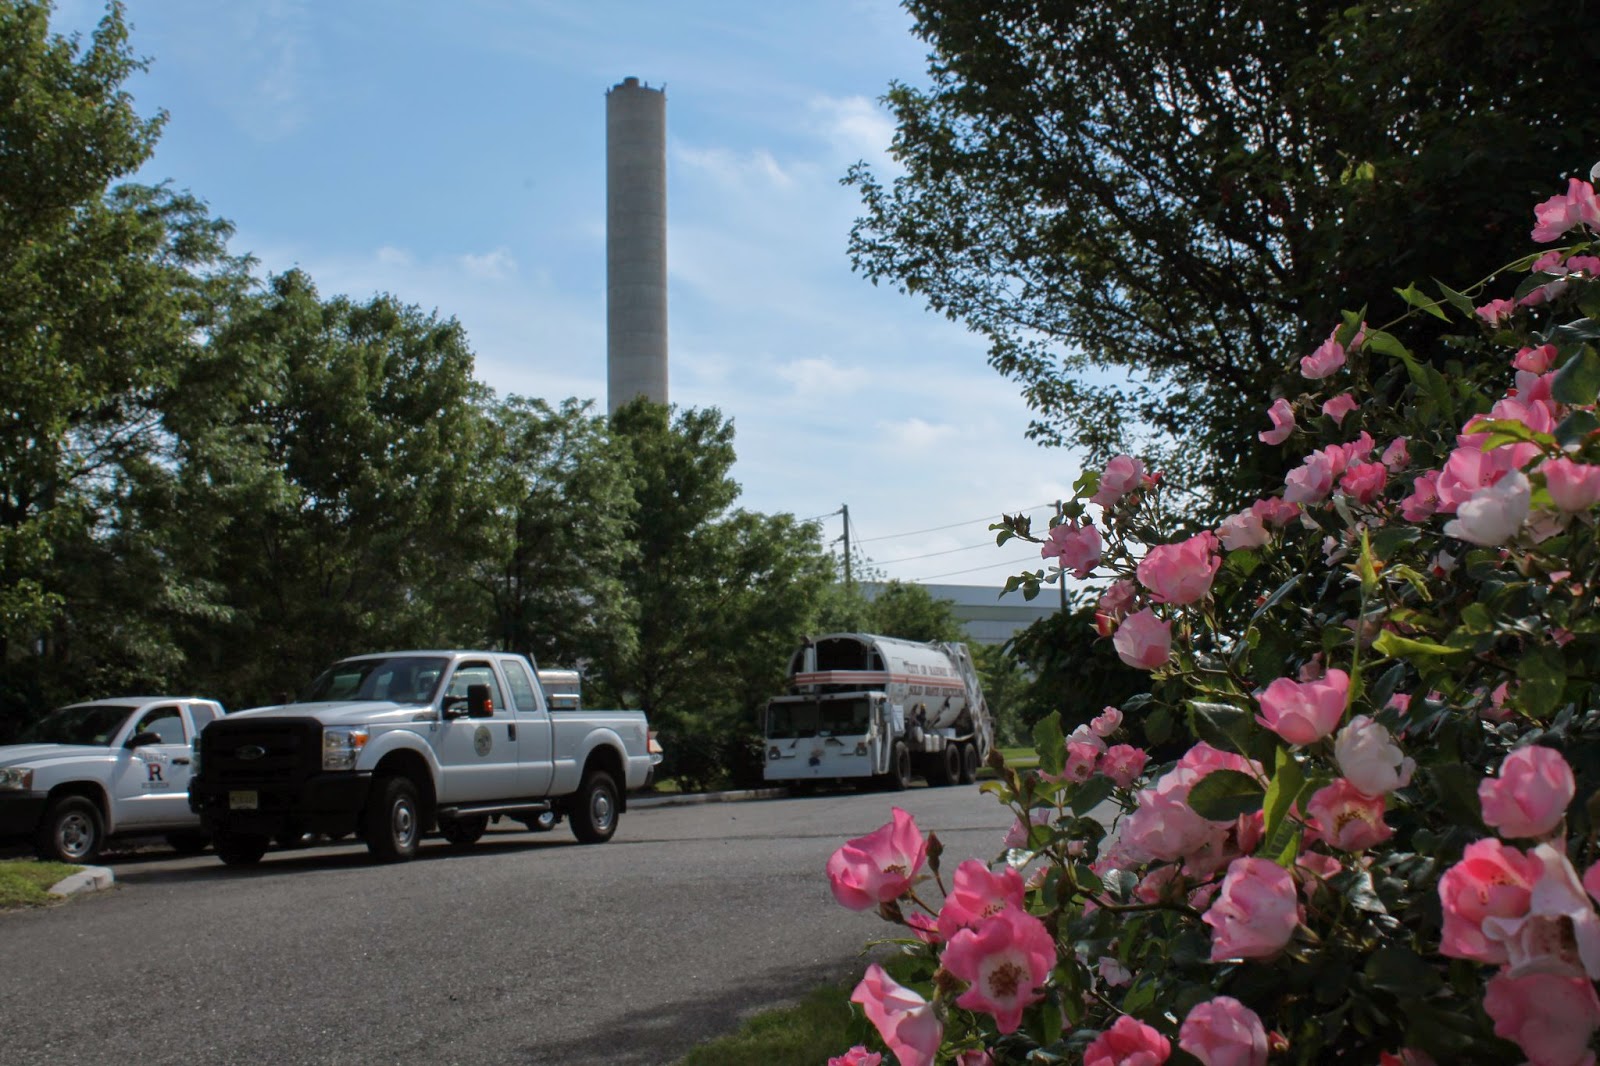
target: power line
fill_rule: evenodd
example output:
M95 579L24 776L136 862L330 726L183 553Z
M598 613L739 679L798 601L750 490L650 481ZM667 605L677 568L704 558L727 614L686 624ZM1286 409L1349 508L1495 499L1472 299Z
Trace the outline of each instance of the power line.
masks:
M876 560L877 565L890 565L951 554L983 548L992 548L996 547L993 541L987 541L978 544L915 556L897 558L889 560Z
M955 571L921 577L913 579L900 579L912 583L922 583L936 580L940 578L994 569L1003 566L1011 566L1016 567L1020 570L1028 567L1029 562L1038 563L1037 559L1028 560L1024 559L1009 563L1003 562Z
M969 526L981 521L992 520L1000 516L991 514L964 522L951 523L947 525L903 533L885 535L858 540L857 543L865 543L920 535L926 533L936 532L963 526ZM1029 514L1044 509L1055 510L1055 502L1048 502L1043 504L1037 505L1018 513Z

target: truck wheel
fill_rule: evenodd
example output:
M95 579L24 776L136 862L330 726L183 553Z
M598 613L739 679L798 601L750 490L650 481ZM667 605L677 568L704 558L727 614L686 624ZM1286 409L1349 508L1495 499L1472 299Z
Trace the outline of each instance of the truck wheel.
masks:
M965 784L971 784L976 782L979 763L977 748L975 744L964 744L961 748L961 764L960 783Z
M956 784L960 777L961 769L961 756L958 746L948 743L942 751L931 756L928 761L928 775L930 786L943 787Z
M402 776L384 776L373 781L368 805L364 813L364 835L369 852L378 862L408 861L415 856L421 832L421 817L417 789L409 779Z
M609 840L615 832L617 821L618 794L614 780L608 772L596 770L591 772L584 780L575 797L569 817L575 837L585 844L603 843Z
M439 827L442 836L453 846L464 847L474 844L483 836L487 829L488 817L478 816L453 819L441 822Z
M98 807L85 796L61 796L50 804L36 832L35 850L39 860L77 865L90 864L97 858L104 843L104 824Z
M228 866L252 866L258 864L264 855L269 845L269 838L265 836L238 834L240 835L218 833L213 840L213 846L219 858Z
M902 791L910 786L912 775L912 767L910 751L903 741L897 740L892 745L889 772L885 775L884 782L886 788L893 791Z
M188 856L200 854L210 843L210 838L203 833L175 833L166 835L166 841L178 854Z

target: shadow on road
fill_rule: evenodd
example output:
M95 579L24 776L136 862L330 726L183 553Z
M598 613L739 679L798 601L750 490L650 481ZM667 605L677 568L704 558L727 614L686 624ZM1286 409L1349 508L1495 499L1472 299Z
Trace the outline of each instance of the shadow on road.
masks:
M818 964L767 971L760 979L702 997L682 999L644 1011L623 1013L608 1025L605 1040L596 1040L592 1035L569 1041L546 1041L538 1045L516 1049L512 1060L530 1066L666 1066L677 1061L699 1044L733 1033L748 1015L798 1001L820 986L850 978L863 962L845 964Z

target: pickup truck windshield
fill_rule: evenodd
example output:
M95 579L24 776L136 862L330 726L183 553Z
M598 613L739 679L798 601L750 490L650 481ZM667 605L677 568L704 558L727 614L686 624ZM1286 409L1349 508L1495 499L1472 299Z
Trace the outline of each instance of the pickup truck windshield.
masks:
M20 743L51 743L81 745L108 746L128 715L137 708L132 705L99 704L58 709L23 731L20 738Z
M398 656L385 658L349 660L336 663L315 680L296 702L307 703L365 700L376 700L412 704L430 704L448 663L444 657Z
M768 737L774 739L806 738L818 736L861 735L868 731L869 713L869 701L865 699L839 699L841 700L777 702L768 705Z

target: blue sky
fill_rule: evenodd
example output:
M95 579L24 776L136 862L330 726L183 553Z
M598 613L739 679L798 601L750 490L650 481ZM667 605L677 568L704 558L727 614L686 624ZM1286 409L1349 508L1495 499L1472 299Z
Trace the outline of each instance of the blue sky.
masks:
M838 179L855 159L869 159L885 174L892 123L877 101L892 80L922 81L925 49L891 0L609 2L605 0L127 0L134 50L153 62L129 87L142 114L166 109L170 123L142 180L173 180L237 226L233 250L255 254L264 273L303 267L325 295L386 293L463 323L477 356L477 376L500 393L605 401L604 91L627 75L667 89L671 402L719 409L734 420L743 507L812 518L848 505L857 544L887 578L995 586L1039 558L1023 544L996 550L986 525L1002 511L1032 510L1041 523L1078 474L1076 457L1026 441L1027 410L1015 386L986 366L982 341L908 297L852 274L844 249L859 201ZM104 7L89 0L61 0L54 23L61 32L91 29Z

